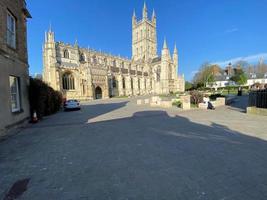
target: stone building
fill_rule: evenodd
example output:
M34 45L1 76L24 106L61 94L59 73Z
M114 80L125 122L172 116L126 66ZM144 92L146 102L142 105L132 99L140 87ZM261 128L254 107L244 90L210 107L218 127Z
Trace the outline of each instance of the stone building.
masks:
M184 76L178 76L178 52L175 45L173 54L171 55L165 39L161 55L158 55L157 44L156 15L154 11L150 20L148 16L146 5L144 5L142 19L138 21L134 12L132 19L132 58L128 59L89 49L79 47L78 44L71 45L55 41L55 35L51 29L45 35L45 42L43 48L43 80L56 90L62 91L63 95L68 99L73 98L84 100L89 99L109 98L115 96L124 96L154 94L166 94L174 92L184 91Z
M0 109L0 135L4 133L5 129L13 126L23 121L29 117L28 87L29 80L27 46L27 18L32 18L26 7L26 2L23 0L0 0L0 100L1 104Z

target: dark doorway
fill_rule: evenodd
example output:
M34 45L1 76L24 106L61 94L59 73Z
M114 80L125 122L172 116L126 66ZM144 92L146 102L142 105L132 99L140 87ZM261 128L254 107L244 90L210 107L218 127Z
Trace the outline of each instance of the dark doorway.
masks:
M98 99L102 99L102 90L98 85L95 90L95 98Z

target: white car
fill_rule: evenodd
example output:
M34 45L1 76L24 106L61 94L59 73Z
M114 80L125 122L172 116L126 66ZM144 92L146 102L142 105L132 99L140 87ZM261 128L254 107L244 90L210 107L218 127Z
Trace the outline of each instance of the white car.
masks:
M65 112L67 110L79 110L81 109L80 104L80 102L79 101L74 99L69 99L71 100L67 100L64 104L64 108Z

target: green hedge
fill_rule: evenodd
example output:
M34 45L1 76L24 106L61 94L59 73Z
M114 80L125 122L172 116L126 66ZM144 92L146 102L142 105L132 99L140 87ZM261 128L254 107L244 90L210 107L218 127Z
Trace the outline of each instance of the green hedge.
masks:
M60 110L63 101L62 100L62 95L60 92L56 91L41 80L37 79L30 78L29 95L30 104L30 108L31 114L33 114L35 110L36 111L38 119L42 119L43 116L45 116L53 114Z
M226 96L218 93L217 94L213 94L209 96L210 100L215 100L219 97L224 97Z

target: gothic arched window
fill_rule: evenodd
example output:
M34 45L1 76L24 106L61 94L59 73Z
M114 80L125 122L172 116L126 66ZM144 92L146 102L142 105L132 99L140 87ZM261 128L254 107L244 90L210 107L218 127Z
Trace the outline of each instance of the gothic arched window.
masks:
M138 88L140 91L140 79L138 79Z
M113 77L112 80L112 84L113 88L116 88L117 86L117 82L115 77Z
M133 89L133 78L131 78L131 89Z
M171 79L172 79L172 67L173 66L169 65L169 69L167 70L169 70L168 74L168 78Z
M70 59L69 58L69 52L66 48L63 53L64 58Z
M95 55L92 57L92 59L94 64L97 64L97 59Z
M125 78L123 76L122 81L122 85L124 90L126 87L125 82Z
M83 53L81 53L80 56L80 61L83 62L85 61L85 57Z
M65 73L62 77L62 85L64 90L74 90L75 88L75 83L74 76L70 73Z
M106 67L107 63L107 58L104 58L104 64Z

